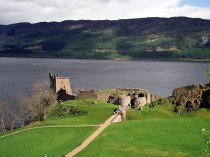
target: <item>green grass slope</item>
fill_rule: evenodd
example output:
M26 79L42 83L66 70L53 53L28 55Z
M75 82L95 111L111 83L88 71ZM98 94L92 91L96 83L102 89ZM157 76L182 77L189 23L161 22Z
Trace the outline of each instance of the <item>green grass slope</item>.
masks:
M58 108L58 111L54 113L55 115L51 115L45 122L37 122L33 123L28 126L0 135L0 156L5 157L7 156L12 157L44 157L45 153L49 157L60 157L66 154L82 143L86 138L99 127L94 125L102 123L109 117L113 114L113 110L117 107L114 105L100 101L94 100L83 100L79 101L75 100L73 101L67 101L60 104ZM59 109L68 107L73 105L75 109L79 110L86 111L86 114L68 114L70 113L60 111ZM92 124L94 126L88 126ZM60 114L59 116L56 114Z
M140 157L169 157L173 156L178 157L188 157L201 156L201 150L205 148L205 145L202 137L200 133L202 128L210 129L210 111L206 109L200 109L196 111L179 114L172 112L173 108L169 101L166 99L162 105L157 105L152 108L144 107L142 111L131 109L127 112L127 121L125 122L113 124L103 132L89 145L82 151L75 156L78 157L129 157ZM10 132L0 136L0 156L7 156L11 157L15 156L28 157L38 157L46 155L49 157L58 157L68 153L83 142L92 132L99 127L93 126L79 126L82 125L86 125L99 124L105 121L113 112L116 106L111 104L100 101L92 100L75 100L61 103L54 114L45 122L32 124L24 128L13 131L13 133L17 131L22 131L12 135ZM85 114L79 114L73 114L69 112L62 112L69 107L74 107L75 110L80 111L86 111ZM70 125L78 125L77 127Z
M108 157L110 156L115 157L119 156L124 157L130 157L128 156L137 157L142 156L148 157L157 156L161 157L168 156L166 157L175 156L179 157L188 156L200 156L201 151L205 146L202 138L200 134L201 129L205 127L209 130L210 128L210 120L207 122L201 119L193 119L195 120L187 119L169 119L171 120L163 119L149 119L151 120L133 121L127 122L113 125L104 132L92 143L89 146L76 156L79 157L83 156L94 157L100 156L101 157Z
M117 108L118 107L112 104L97 100L70 100L72 101L67 101L60 104L60 107L63 108L74 107L74 109L87 112L84 114L71 114L59 112L59 111L54 113L59 115L50 116L47 122L44 123L44 125L53 125L76 124L98 124L102 123L112 115L115 108Z
M6 137L0 138L0 156L5 157L44 157L45 153L49 157L60 157L76 147L81 144L81 142L87 138L96 128L97 127L88 127L68 128L64 128L60 127L62 128L44 128L29 130L24 131L17 134L11 135Z
M85 149L83 151L76 155L76 157L83 157L81 156L94 157L98 156L103 157L110 157L108 156L117 157L130 157L128 156L137 157L141 156L144 157L169 157L173 156L180 157L190 156L192 157L197 156L201 156L201 150L205 148L204 142L200 133L202 128L207 128L205 129L210 130L210 113L207 109L202 109L192 113L185 113L181 115L172 112L172 107L168 104L164 105L156 106L153 108L145 107L143 111L139 111L131 109L127 115L128 121L122 123L114 124L108 128L94 141Z

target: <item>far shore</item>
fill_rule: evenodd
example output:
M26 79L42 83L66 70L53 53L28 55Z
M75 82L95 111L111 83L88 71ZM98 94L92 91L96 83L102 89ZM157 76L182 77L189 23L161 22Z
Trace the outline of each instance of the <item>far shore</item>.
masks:
M179 59L171 58L155 58L157 59L151 58L77 58L66 56L59 57L53 56L34 56L30 55L24 56L26 55L18 56L14 56L0 55L1 58L38 58L55 59L72 59L89 60L105 60L122 61L161 61L165 62L163 61L169 62L167 61L176 62L210 62L210 59L197 59L183 58Z

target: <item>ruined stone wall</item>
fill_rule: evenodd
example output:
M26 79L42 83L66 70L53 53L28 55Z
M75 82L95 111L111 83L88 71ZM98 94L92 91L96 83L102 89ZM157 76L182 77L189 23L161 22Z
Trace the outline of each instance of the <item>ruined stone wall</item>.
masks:
M123 107L124 107L128 106L131 102L131 97L129 96L121 95L123 96L119 96L119 104Z
M89 90L91 91L79 91L79 93L76 97L77 100L82 99L97 99L97 95L94 90Z
M151 95L148 91L145 96L146 96L146 103L149 103L150 105L151 101Z
M158 100L162 98L161 97L157 95L153 94L150 94L150 102L153 102Z
M119 92L128 92L126 93L132 92L136 92L143 93L144 94L148 92L146 89L132 88L117 88L116 92L119 94L121 93Z
M53 89L51 90L56 91L56 87L55 74L54 77L50 71L49 75L50 81L50 89Z
M65 90L61 89L62 90L58 91L58 100L64 101L71 100L75 100L76 98L76 96L75 95L71 95L67 94Z
M114 94L116 93L111 93L111 96L110 94L108 102L114 104L119 104L119 95Z
M135 108L137 109L141 108L145 106L147 102L145 97L138 97L140 98L136 98L134 101Z
M100 92L98 93L97 94L97 99L100 100L107 102L109 102L109 99L111 95L111 92Z

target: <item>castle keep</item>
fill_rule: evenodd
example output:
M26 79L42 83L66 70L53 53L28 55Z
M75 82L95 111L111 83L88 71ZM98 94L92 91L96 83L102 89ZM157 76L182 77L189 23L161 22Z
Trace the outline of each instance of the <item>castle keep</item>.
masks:
M55 74L53 75L50 71L49 75L50 81L50 88L54 90L57 93L64 91L65 91L66 94L71 95L72 95L72 92L70 82L69 77L62 77L58 75L60 74Z

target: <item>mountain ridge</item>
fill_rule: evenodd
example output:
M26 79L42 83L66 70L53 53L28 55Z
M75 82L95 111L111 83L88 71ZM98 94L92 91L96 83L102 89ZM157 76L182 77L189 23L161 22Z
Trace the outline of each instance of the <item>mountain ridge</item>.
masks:
M33 24L29 23L21 23L6 25L0 25L0 56L23 57L50 57L67 58L102 59L150 59L173 60L205 60L210 61L210 44L209 40L210 34L210 20L201 19L199 18L177 17L166 18L154 17L148 18L129 19L111 20L67 20L60 22L41 22Z

